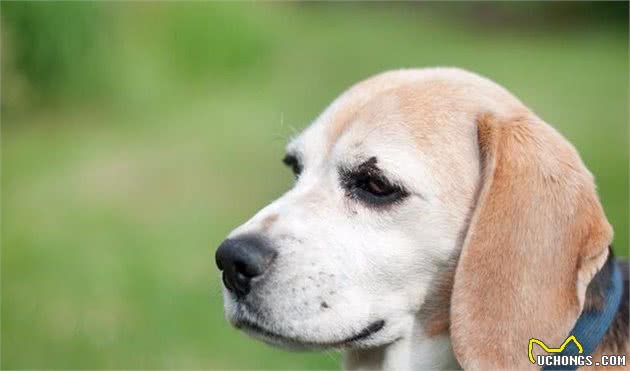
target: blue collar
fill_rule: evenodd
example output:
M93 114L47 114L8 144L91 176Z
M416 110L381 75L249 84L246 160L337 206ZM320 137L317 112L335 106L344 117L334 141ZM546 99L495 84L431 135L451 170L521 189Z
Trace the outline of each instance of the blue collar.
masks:
M579 341L583 348L583 352L579 354L577 346L573 343L569 343L558 355L563 356L574 356L578 355L587 356L593 353L603 338L614 319L621 301L623 286L623 282L621 273L615 261L609 260L604 264L610 264L610 283L606 290L605 298L603 308L597 310L583 311L569 335L573 335ZM576 370L578 366L550 366L542 368L544 370Z

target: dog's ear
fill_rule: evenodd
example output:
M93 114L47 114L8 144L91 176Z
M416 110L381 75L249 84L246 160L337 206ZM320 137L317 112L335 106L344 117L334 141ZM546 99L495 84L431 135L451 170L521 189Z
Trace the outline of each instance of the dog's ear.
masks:
M456 270L451 305L451 333L454 350L458 360L465 369L521 369L531 367L527 350L529 338L537 338L554 347L559 346L569 334L582 308L587 285L606 260L613 231L606 218L596 193L592 176L585 167L575 150L559 133L531 113L525 112L521 117L503 120L486 113L478 118L478 136L482 169L482 177L476 206L473 212Z

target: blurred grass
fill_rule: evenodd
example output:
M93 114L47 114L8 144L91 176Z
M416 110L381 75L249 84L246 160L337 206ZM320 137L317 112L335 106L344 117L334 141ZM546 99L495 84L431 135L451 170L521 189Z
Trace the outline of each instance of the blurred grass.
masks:
M628 82L627 3L625 25L603 21L553 27L533 10L522 26L509 27L488 17L472 23L449 12L471 14L467 5L453 5L441 9L405 4L393 5L253 3L2 3L2 108L2 336L0 368L95 369L99 368L338 369L338 354L294 354L269 348L231 329L223 319L220 285L213 261L213 250L229 231L290 186L292 176L279 164L286 138L313 119L339 92L358 80L386 69L417 66L454 65L477 71L505 85L575 144L597 180L604 207L616 230L615 243L617 254L628 255Z

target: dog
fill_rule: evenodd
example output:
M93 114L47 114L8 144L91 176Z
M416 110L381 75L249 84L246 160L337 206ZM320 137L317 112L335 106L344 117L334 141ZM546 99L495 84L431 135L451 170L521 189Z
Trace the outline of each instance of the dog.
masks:
M594 359L603 354L628 354L628 268L615 260L609 247L614 234L597 196L594 179L571 144L504 88L483 77L457 68L431 68L388 71L358 83L339 96L310 126L288 144L284 161L297 176L294 187L232 232L216 251L216 263L222 273L225 314L233 326L267 343L292 349L343 349L346 369L422 370L427 369L541 369L528 360L526 348L529 338L540 339L552 347L562 344L583 314L607 310L610 314L601 337L590 352ZM606 306L613 295L620 304ZM618 286L617 294L609 294L610 288Z

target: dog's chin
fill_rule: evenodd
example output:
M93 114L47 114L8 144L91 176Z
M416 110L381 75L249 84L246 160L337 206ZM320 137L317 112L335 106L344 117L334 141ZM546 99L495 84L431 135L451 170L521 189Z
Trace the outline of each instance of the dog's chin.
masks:
M233 324L238 328L242 330L249 335L266 343L274 346L294 350L320 350L333 349L356 348L361 348L374 346L376 341L375 337L378 332L382 330L385 325L385 320L379 320L372 322L356 334L336 340L325 341L298 337L288 336L268 330L257 323L244 320Z
M276 329L266 321L259 318L246 309L244 305L238 303L229 311L228 318L232 325L254 338L262 341L270 345L291 350L318 350L335 349L358 348L367 348L377 346L383 344L383 339L379 339L379 335L386 326L386 321L381 319L370 321L360 330L354 333L335 336L330 339L323 339L313 336L312 338L308 335L294 335L284 334L281 329Z

